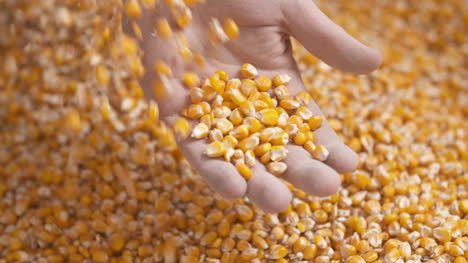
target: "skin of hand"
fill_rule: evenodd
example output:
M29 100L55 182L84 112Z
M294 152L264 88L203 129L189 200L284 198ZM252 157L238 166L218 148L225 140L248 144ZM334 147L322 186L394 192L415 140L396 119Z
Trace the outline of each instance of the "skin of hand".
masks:
M198 73L202 80L221 68L230 74L230 78L239 77L239 70L242 64L251 63L257 68L260 74L271 78L276 75L286 73L293 78L288 87L292 95L305 89L292 54L290 36L296 38L306 49L332 67L348 72L359 74L371 72L381 64L381 55L375 50L365 46L353 38L321 12L311 0L207 0L205 4L196 5L192 10L193 19L191 24L183 30L192 50L205 56L205 66L201 68L194 63L185 63L178 54L175 38L167 39L160 38L155 31L156 20L166 17L173 28L177 28L166 5L160 3L154 11L145 11L142 17L137 20L143 34L140 44L144 52L143 61L146 71L141 83L148 99L155 99L150 85L157 77L153 70L156 61L161 60L170 65L173 72L170 95L162 101L158 101L162 120L171 125L179 116L180 111L190 105L189 90L178 79L184 71L193 71ZM202 176L209 186L225 198L238 198L246 196L265 212L280 212L287 208L292 198L291 192L281 180L268 172L259 161L252 169L254 176L248 181L244 180L232 164L223 160L210 158L203 154L207 144L203 141L190 138L178 141L179 147L193 167ZM288 145L287 170L281 177L307 193L318 196L328 196L337 191L341 184L339 173L346 173L355 170L358 164L358 155L344 144L325 121L321 128L315 132L317 143L322 144L331 152L325 163L312 159L309 153L300 146ZM240 34L237 39L215 47L209 42L208 31L211 16L222 21L227 18L232 18L240 28ZM323 115L318 107L313 101L309 106L314 115Z

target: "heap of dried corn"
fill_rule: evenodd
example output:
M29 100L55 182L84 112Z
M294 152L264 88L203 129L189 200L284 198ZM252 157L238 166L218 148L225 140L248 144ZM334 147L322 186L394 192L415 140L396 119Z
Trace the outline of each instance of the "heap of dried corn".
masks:
M346 75L326 67L298 46L295 51L306 85L329 119L332 126L361 157L361 165L355 173L343 175L344 188L328 199L315 198L295 189L293 203L287 211L279 214L264 214L246 200L225 201L213 195L198 175L194 174L175 146L171 131L157 120L156 107L145 104L137 79L142 73L136 44L119 31L117 18L123 7L118 0L98 1L52 0L42 1L6 0L0 2L0 143L0 262L317 262L447 262L466 263L468 255L468 158L466 117L468 113L466 28L468 11L461 1L359 1L325 2L323 7L352 34L366 28L360 39L385 42L385 61L381 69L369 76Z

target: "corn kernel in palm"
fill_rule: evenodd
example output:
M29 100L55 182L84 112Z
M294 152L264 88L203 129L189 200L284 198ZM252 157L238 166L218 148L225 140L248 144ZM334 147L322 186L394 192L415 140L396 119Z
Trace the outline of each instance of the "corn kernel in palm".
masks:
M256 161L255 155L253 150L249 150L244 153L244 158L245 164L249 167L253 167L255 165Z
M280 101L280 106L287 110L295 110L299 108L300 106L299 102L296 101L292 99L284 99Z
M238 145L238 141L235 137L231 135L229 135L225 136L222 140L222 141L226 148L233 148L237 146Z
M208 145L205 150L205 154L210 157L219 157L223 156L225 152L225 148L223 143L218 141L214 142L213 142Z
M276 176L279 176L284 173L287 169L287 165L283 162L271 162L266 165L268 171L272 174Z
M267 128L266 128L261 131L260 132L260 137L261 142L268 142L272 140L279 135L282 131L282 129L280 129L277 127L269 127Z
M252 134L259 132L261 130L262 126L261 122L257 119L249 116L250 117L246 117L243 121L243 124L247 125L247 126L249 129L249 133Z
M278 86L274 89L274 93L276 97L280 100L283 100L289 98L290 94L289 90L286 86L282 85L279 86Z
M224 160L228 162L231 162L232 160L233 155L234 157L235 151L233 148L228 148L225 153L224 156Z
M239 110L246 116L254 116L256 111L254 106L251 101L245 100L247 101L242 102L240 106L239 105Z
M209 127L203 123L199 123L193 128L191 136L194 138L199 139L203 138L207 136L208 136L209 132Z
M270 151L272 146L270 143L266 142L267 143L260 144L259 146L255 147L254 152L256 156L261 156Z
M323 116L312 116L308 121L309 126L311 131L313 131L321 127L322 124L324 119Z
M225 92L228 92L233 89L239 89L241 85L241 81L238 79L231 79L226 81L226 85Z
M288 117L287 113L281 113L278 118L278 122L276 126L283 128L284 128L288 125L288 121L289 115Z
M249 169L245 163L240 162L236 164L236 168L241 175L247 180L249 180L252 176L253 175L251 170Z
M303 145L305 144L307 140L307 136L302 132L298 132L294 137L294 143L298 145Z
M230 115L229 118L229 119L233 125L238 125L242 123L244 119L239 109L236 109L232 110Z
M229 38L231 40L233 40L237 38L239 34L239 28L233 19L226 19L223 24L223 29L226 34Z
M297 115L293 115L288 118L288 124L294 124L298 126L298 127L303 123L303 119L299 116Z
M218 128L223 134L224 135L228 134L228 133L234 129L233 124L228 120L224 118L225 119L215 119L215 124L216 128Z
M304 91L299 91L295 96L295 100L297 101L303 106L307 107L310 103L312 99L311 95L308 92Z
M252 79L256 77L258 75L258 71L257 70L253 65L247 63L243 65L242 66L240 72L243 77Z
M240 85L240 89L242 93L246 96L251 96L249 95L253 94L254 91L257 91L257 87L255 81L254 81L250 79L243 79ZM252 99L249 97L249 101L250 100Z
M190 89L190 94L191 102L194 103L198 103L202 101L203 97L203 91L202 89L197 87L194 87Z
M214 118L212 114L207 114L203 115L200 119L200 123L204 123L205 125L211 129L212 126L214 122Z
M260 159L261 163L265 164L265 165L271 161L271 155L272 155L271 151L269 151L267 152L260 157Z
M304 121L308 121L313 115L311 111L306 107L304 106L300 106L296 111L296 115L300 116Z
M329 155L329 151L322 145L317 145L313 151L312 156L313 154L314 159L316 159L322 161L326 161Z
M310 141L306 141L304 144L304 148L310 153L313 154L316 148L316 144L315 146L314 142Z
M190 88L195 87L199 87L200 85L200 80L197 74L193 72L185 72L182 76L182 81L184 85Z
M268 77L259 75L261 76L259 76L255 77L255 82L257 87L260 91L265 92L269 90L272 86L272 82Z
M230 134L238 139L243 139L248 137L249 135L249 131L247 126L245 125L240 125L236 127Z
M229 89L229 94L230 98L235 105L240 106L243 102L247 100L245 96L241 93L239 89L231 89L230 91Z
M271 160L275 162L279 162L285 159L287 156L288 151L287 150L284 146L272 146L271 153Z
M278 117L279 119L278 113L273 109L263 109L265 110L261 110L258 114L258 117L257 117L260 121L261 122L266 125L275 125L278 121Z
M187 116L192 119L198 119L204 115L205 114L201 105L199 104L191 104L187 110Z
M154 66L154 72L157 74L161 74L169 77L172 76L172 72L171 68L167 64L162 61L157 61Z
M289 141L289 136L285 131L281 131L278 135L273 138L270 142L273 145L287 145L287 144Z
M299 130L296 124L288 124L284 127L284 131L291 137L293 137L297 134Z
M273 78L273 82L276 88L282 85L288 85L291 80L291 77L287 74L279 74L281 75L277 75Z
M213 142L218 141L222 142L223 138L223 134L222 133L219 129L215 128L211 130L210 129L209 135L210 141Z
M258 136L254 136L252 135L240 141L238 145L238 148L245 152L249 150L252 150L259 145L260 140L259 140Z

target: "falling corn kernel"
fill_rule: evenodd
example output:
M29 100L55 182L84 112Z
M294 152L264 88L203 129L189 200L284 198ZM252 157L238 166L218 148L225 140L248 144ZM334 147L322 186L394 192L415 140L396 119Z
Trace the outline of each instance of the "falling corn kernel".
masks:
M173 128L175 133L182 138L182 139L187 137L190 131L190 125L186 118L180 117L175 122Z
M137 18L141 16L142 15L142 11L140 6L137 0L130 0L126 3L125 8L125 14L130 18Z
M232 40L236 39L239 35L239 29L236 23L231 19L226 19L223 24L223 27L224 31L229 38L231 40Z
M169 39L168 38L172 37L172 30L167 20L168 19L163 18L163 19L158 20L156 25L156 29L159 35L163 38Z
M182 82L188 87L196 87L200 86L200 80L197 74L192 72L185 72L182 76Z

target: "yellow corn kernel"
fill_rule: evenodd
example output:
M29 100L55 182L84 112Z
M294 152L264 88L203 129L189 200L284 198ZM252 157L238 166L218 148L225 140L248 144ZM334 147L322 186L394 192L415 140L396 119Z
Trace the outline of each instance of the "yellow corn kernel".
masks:
M94 263L95 262L108 262L109 257L107 253L105 251L99 250L93 250L91 253L91 257Z
M107 85L110 83L111 77L109 70L104 66L102 65L98 65L96 68L95 72L96 76L96 80L97 80L99 84L106 85Z
M238 149L235 149L231 157L232 158L232 162L235 164L240 163L238 162L244 163L245 158L244 156L244 152L242 150Z
M221 131L223 135L225 135L229 133L229 132L233 130L234 126L233 125L229 120L225 119L216 119L215 122L215 127Z
M253 103L247 100L246 100L239 106L239 110L246 116L254 116L254 115L256 111L254 106Z
M217 75L218 75L219 79L225 81L225 82L228 81L229 77L228 73L226 71L222 70L219 70L214 73Z
M187 86L188 87L196 87L200 86L200 80L197 74L193 72L185 72L182 76L182 80L183 84Z
M257 100L253 102L254 106L257 111L260 111L265 109L270 108L267 102L266 102L262 100Z
M256 77L258 73L257 69L252 65L247 63L243 65L242 66L240 72L243 77L252 79Z
M259 137L257 136L253 136L253 135L246 138L244 139L239 142L238 148L245 152L249 150L252 150L259 145Z
M231 90L235 89L239 89L241 86L241 81L238 79L230 79L232 80L227 80L226 85L225 92L229 92Z
M441 227L438 227L433 229L433 236L439 241L443 243L449 242L451 240L452 232L450 229Z
M133 18L134 19L139 17L142 15L142 11L138 1L134 0L130 0L126 3L125 8L125 13L129 18Z
M304 237L300 237L294 242L293 247L293 252L296 253L302 252L305 248L308 243L308 240Z
M282 85L279 85L281 86L277 86L274 90L274 93L279 100L283 100L289 98L290 94L289 90L286 86Z
M454 263L466 263L468 262L465 256L467 255L464 256L457 256L454 261Z
M225 152L225 148L223 143L218 141L216 141L211 143L206 147L205 154L210 157L219 157L223 156Z
M307 107L310 103L312 99L311 95L308 92L304 91L300 91L302 92L298 92L295 97L295 100L299 102L302 106L306 106Z
M227 148L226 152L224 154L224 160L228 162L231 162L233 159L234 153L235 155L235 150L232 148Z
M303 254L303 259L305 260L309 260L315 258L315 257L317 253L317 246L314 244L308 244L310 245L306 245L302 252Z
M251 96L252 93L253 95L256 90L257 92L257 87L255 81L254 81L250 79L243 79L239 86L242 93L246 96L250 96ZM250 97L249 98L249 100L251 101L254 100Z
M302 132L298 132L294 137L294 143L298 145L302 145L306 144L307 140L307 136L303 133ZM315 146L312 141L309 141L309 145L311 143L313 144L306 147L309 147L311 149L311 150L310 150L306 148L307 150L308 151L312 153L311 151L312 150L312 152L315 147ZM312 145L314 147L312 148L311 147ZM305 147L307 146L303 146Z
M283 130L276 128L278 127L270 127L263 129L260 133L260 137L259 137L262 142L268 142L272 140L273 138L278 137L280 133Z
M226 148L233 148L237 146L238 144L238 140L234 137L231 135L229 135L225 137L222 140L222 141Z
M220 21L216 18L211 18L209 25L209 38L212 42L213 44L217 44L219 41L223 43L229 40L229 37L224 30L221 25Z
M192 119L198 119L204 115L205 115L204 111L203 110L203 106L202 108L201 104L191 104L187 110L187 117L191 118Z
M244 159L245 164L249 167L253 167L255 164L256 160L255 155L253 150L249 150L245 152L244 157L245 161Z
M232 135L238 139L243 139L248 137L249 135L249 130L247 126L243 124L236 127L231 133L231 135Z
M356 255L352 256L350 256L350 257L346 259L345 263L363 263L367 262L360 256Z
M168 19L163 18L158 20L156 25L156 29L158 33L162 38L167 38L165 39L172 37L172 30L167 20Z
M271 144L267 142L268 143L265 143L261 144L254 149L254 152L256 156L261 156L265 154L267 152L271 150Z
M211 112L211 108L210 104L204 101L201 102L197 104L200 105L204 114L209 114Z
M275 162L279 162L283 160L287 157L287 149L283 146L278 146L274 145L276 146L272 146L271 153L272 153L271 158L271 160Z
M188 135L190 131L190 125L186 118L180 117L175 121L173 129L174 129L175 134L181 137L182 138L186 138Z
M314 149L312 153L313 158L321 161L326 161L329 155L329 151L322 145L317 145Z
M313 131L321 127L322 124L324 119L323 116L313 116L308 120L308 124L311 131Z
M67 126L73 131L77 132L77 131L81 130L81 119L80 115L78 111L74 109L72 109L67 113L66 120Z
M346 222L349 227L359 234L362 234L366 229L367 225L366 220L361 217L357 216L352 216L348 218Z
M229 89L229 94L231 101L238 106L243 105L241 104L247 100L245 96L241 93L239 89L231 89L230 91Z
M273 145L280 145L284 146L288 144L289 140L289 135L284 131L279 132L270 142Z
M245 163L240 162L235 165L239 173L247 180L249 180L252 176L253 175L251 170L249 169Z
M112 109L107 97L106 96L102 96L104 97L101 97L101 104L100 109L101 115L104 120L109 120L111 116ZM152 100L150 103L150 120L153 122L157 122L159 118L159 109L157 112L157 116L156 116L156 112L155 112L153 107L153 110L151 104L155 104ZM156 117L158 117L153 119L152 119L151 117ZM152 116L152 109L154 114ZM156 121L153 120L156 119Z
M232 111L227 107L226 106L223 106L219 107L215 107L213 110L213 114L215 118L222 118L222 119L226 118L230 116Z
M464 199L459 201L459 210L463 213L468 214L468 199Z
M278 87L282 85L288 85L291 80L291 77L287 74L279 74L281 75L277 75L273 78L273 82L276 87Z
M447 252L450 255L454 257L463 256L465 252L460 246L454 244L450 246Z
M190 8L184 5L178 5L172 8L172 14L175 21L177 25L181 28L185 28L189 25L192 20L192 14Z
M244 121L244 119L239 109L236 109L232 110L230 115L229 118L229 119L233 125L237 125L236 126L240 124Z
M287 170L287 166L286 163L282 162L271 162L267 164L267 170L272 174L276 176L280 176L282 174Z
M283 258L289 253L288 249L284 246L283 245L273 244L275 245L271 246L269 253L271 258L274 259L279 259Z
M221 95L224 94L226 87L226 83L225 81L220 79L219 75L216 73L209 77L209 81L211 86L217 93Z
M260 121L253 117L247 117L243 120L243 124L245 124L249 129L249 133L252 134L257 133L262 127L262 125Z
M284 130L290 137L294 137L297 134L299 130L297 126L298 125L292 124L286 124L285 128L284 126Z
M264 109L259 112L258 118L260 121L261 122L266 125L275 125L278 121L278 113L273 109Z
M172 76L172 71L170 67L165 63L162 61L157 61L154 66L154 71L155 73L164 75L169 77Z
M374 261L378 259L378 253L374 251L369 251L361 255L362 259L363 258L366 263L374 262Z
M326 239L323 236L319 235L315 235L313 239L314 243L318 248L323 249L328 246Z
M300 106L296 111L296 115L300 116L304 121L308 121L313 115L311 111L306 107L304 106Z
M203 115L200 119L200 123L202 123L206 125L209 129L211 128L214 122L214 118L213 115L210 114L207 114Z
M236 23L231 19L226 19L223 24L223 28L226 34L229 38L231 40L233 40L237 38L239 34L239 29Z
M192 131L192 133L191 135L193 138L200 139L205 137L208 136L209 132L209 129L207 125L203 123L200 123L196 125Z
M159 110L158 103L157 105L154 101L150 101L149 104L148 117L151 123L157 123L159 120Z
M398 249L396 247L388 252L386 252L384 258L384 262L392 263L397 261L400 257L400 253Z
M190 89L190 94L191 102L196 104L197 103L201 102L203 98L203 90L200 88L194 87Z
M303 119L299 116L295 115L288 117L288 122L286 123L290 124L294 124L299 127L302 123L303 125Z
M299 108L300 106L299 102L296 101L292 99L287 98L280 101L280 106L287 110L295 110Z
M266 153L260 157L260 159L261 163L265 164L265 165L269 163L271 160L271 151L270 151Z
M272 86L272 82L268 77L260 75L255 78L255 82L257 87L260 91L265 92L269 90Z

